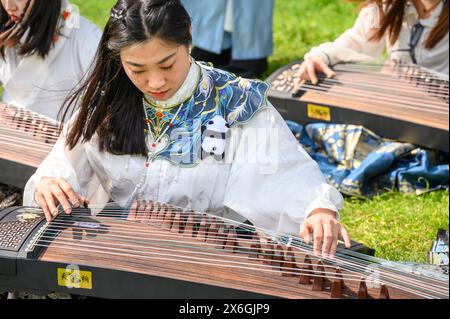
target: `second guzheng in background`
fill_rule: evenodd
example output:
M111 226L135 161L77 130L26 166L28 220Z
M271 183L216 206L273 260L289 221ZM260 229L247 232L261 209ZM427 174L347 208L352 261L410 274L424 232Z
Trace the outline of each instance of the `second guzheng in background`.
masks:
M0 104L0 182L22 188L51 150L58 139L59 133L58 123L54 120L27 109L5 104Z
M313 122L328 122L332 123L362 125L383 137L393 139L447 152L449 148L449 94L448 77L414 65L387 65L352 63L335 65L333 69L337 75L332 79L320 76L318 85L313 85L309 82L303 82L301 86L295 87L294 75L300 66L301 62L294 62L276 71L267 80L272 86L269 95L269 99L285 119L305 124Z

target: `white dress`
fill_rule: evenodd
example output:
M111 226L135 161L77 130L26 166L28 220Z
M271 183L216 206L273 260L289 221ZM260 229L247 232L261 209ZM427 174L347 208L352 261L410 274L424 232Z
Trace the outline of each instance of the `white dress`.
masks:
M71 152L65 146L64 132L50 154L27 183L24 195L24 205L33 206L37 205L33 196L36 183L43 177L65 178L79 195L89 197L92 205L104 205L108 199L118 202L126 202L137 192L136 185L142 183L139 192L149 200L178 206L242 221L248 219L258 227L275 232L298 234L299 226L312 211L318 208L324 208L339 212L343 205L343 199L340 193L327 183L318 166L303 149L299 144L280 115L267 100L267 96L263 96L261 107L245 121L229 128L230 136L226 151L227 156L221 161L212 156L200 160L194 165L180 165L166 158L156 158L146 169L144 156L119 156L99 151L97 136L89 142L77 145ZM225 76L229 74L193 62L187 78L181 88L169 101L157 102L158 106L164 109L186 100L193 96L193 92L202 91L212 92L210 74L219 74ZM232 86L243 88L257 82L232 77ZM165 136L157 148L155 154L167 148L169 137ZM154 140L151 136L147 142L149 150ZM236 108L242 115L246 110ZM232 112L228 118L229 119L237 114ZM245 97L256 98L253 94ZM267 85L259 81L259 85ZM201 148L205 147L204 140Z
M305 55L305 59L315 56L321 57L331 65L343 62L364 62L377 60L381 57L383 52L387 49L389 59L399 62L409 64L413 62L411 55L408 51L410 47L411 30L416 23L420 22L424 27L423 33L416 47L415 52L416 60L418 65L448 76L449 72L449 37L448 33L436 46L431 49L426 49L425 44L432 30L437 23L444 6L442 1L428 19L419 19L418 14L414 6L410 2L406 9L402 30L396 43L390 45L387 34L379 41L369 41L370 37L380 24L380 12L379 7L375 4L369 5L362 9L353 27L345 32L337 39L333 42L325 43L313 49Z
M101 31L93 24L79 14L76 9L65 0L63 0L62 12L69 12L68 20L60 19L59 27L61 35L44 60L37 54L29 56L19 56L17 47L5 49L5 60L0 59L0 82L4 88L3 102L9 104L29 109L50 118L55 119L67 94L77 85L89 69L95 55L101 36Z

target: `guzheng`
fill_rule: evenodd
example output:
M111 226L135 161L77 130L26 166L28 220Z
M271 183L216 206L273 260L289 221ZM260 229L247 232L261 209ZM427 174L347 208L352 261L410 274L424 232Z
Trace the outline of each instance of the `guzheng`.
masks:
M448 298L448 277L437 274L420 274L408 271L383 260L340 249L334 258L327 258L314 254L309 246L296 237L275 234L244 224L203 213L197 213L162 204L142 202L135 204L128 210L110 206L103 209L99 214L93 215L89 209L76 209L70 216L62 214L50 223L45 222L41 209L20 207L6 209L0 213L0 288L22 290L34 292L56 292L99 297L124 298L355 298L363 299L382 298Z
M23 188L28 180L39 165L45 158L51 150L59 135L58 124L53 120L26 109L20 108L10 105L0 104L0 182L17 187Z
M448 78L417 66L407 65L398 65L394 66L369 64L340 64L333 66L336 76L330 79L320 74L318 85L312 85L309 81L302 83L301 87L296 87L294 79L296 72L300 67L301 62L294 62L273 73L267 80L272 86L269 97L272 103L285 118L303 124L314 122L331 122L339 124L347 124L362 125L383 137L415 144L424 147L449 152L449 93Z

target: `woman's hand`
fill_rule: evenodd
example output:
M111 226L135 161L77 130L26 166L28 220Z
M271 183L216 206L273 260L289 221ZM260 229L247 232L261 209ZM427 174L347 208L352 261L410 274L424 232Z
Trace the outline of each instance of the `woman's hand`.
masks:
M82 205L86 207L89 203L88 200L77 195L66 180L59 178L42 178L37 184L35 188L35 201L40 205L44 212L48 222L57 217L59 213L58 207L60 204L66 214L71 214L73 208L77 208Z
M296 87L300 86L302 81L310 80L315 86L318 82L317 73L318 72L325 74L328 78L332 78L336 75L334 71L333 72L321 57L311 57L304 61L297 72L293 77L296 78L295 83Z
M301 226L300 231L300 235L308 245L311 240L311 234L314 241L314 253L319 255L321 251L324 257L333 256L335 255L338 243L339 236L343 237L346 248L350 248L351 246L350 238L344 227L337 221L335 212L327 209L318 209L313 211L303 224Z

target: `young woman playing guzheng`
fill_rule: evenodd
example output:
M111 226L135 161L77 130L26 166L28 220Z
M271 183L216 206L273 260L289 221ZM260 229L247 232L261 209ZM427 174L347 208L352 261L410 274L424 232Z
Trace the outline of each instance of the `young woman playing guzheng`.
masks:
M189 53L192 38L190 17L179 0L120 0L113 9L103 35L93 71L85 83L70 99L66 107L79 102L81 107L68 123L54 149L27 184L25 191L25 205L41 205L49 221L57 215L59 203L67 214L88 198L91 205L104 203L109 199L119 203L130 203L135 199L164 203L232 218L238 213L257 226L272 231L297 234L301 228L301 234L308 241L314 237L315 251L334 254L339 236L344 238L346 245L350 245L348 233L338 222L338 212L343 203L343 198L337 190L327 184L317 165L299 145L283 120L266 98L268 87L264 82L247 80L192 60Z
M101 36L100 30L93 24L79 15L76 9L65 0L1 0L0 21L0 83L4 87L3 102L31 110L56 120L59 111L67 95L83 78L91 64Z
M397 63L418 65L448 76L449 72L449 2L445 0L369 0L361 11L353 27L344 33L334 42L326 43L314 48L305 55L305 60L298 72L299 80L311 80L315 85L318 81L316 72L321 72L332 78L334 73L329 66L342 62L355 62L370 61L379 58L387 47L389 60Z

